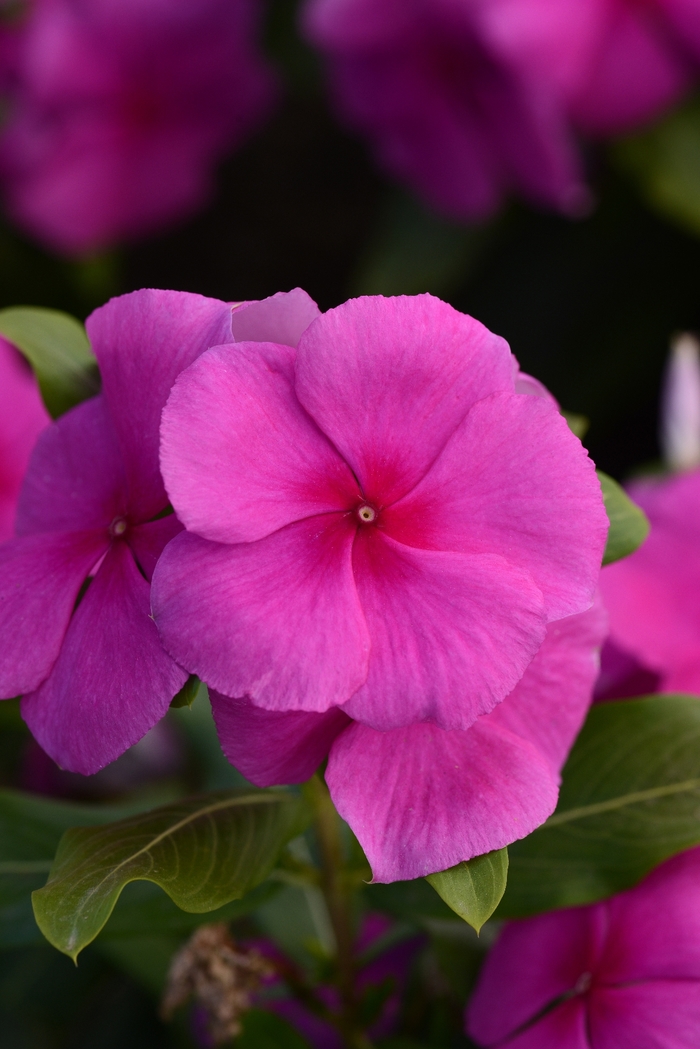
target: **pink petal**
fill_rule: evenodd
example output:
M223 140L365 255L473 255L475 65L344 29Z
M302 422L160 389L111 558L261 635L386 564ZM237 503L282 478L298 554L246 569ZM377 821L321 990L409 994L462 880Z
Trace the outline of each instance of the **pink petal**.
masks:
M561 996L572 992L583 975L594 972L605 930L605 915L602 908L589 907L548 913L527 920L507 923L485 961L474 993L467 1008L467 1032L481 1045L490 1046L495 1044L520 1045L517 1039L511 1040L513 1033L527 1025ZM548 1044L541 1019L531 1024L530 1032L541 1034L543 1041L522 1042L543 1049ZM562 1014L562 1006L558 1006L550 1015L559 1014L559 1021L550 1029L567 1029ZM569 1042L552 1042L553 1049Z
M211 689L210 694L212 710L221 746L227 758L248 780L260 787L303 782L311 777L326 756L334 739L352 722L337 707L322 714L297 711L281 712L264 711L243 699L232 699Z
M502 1042L497 1043L498 1049L598 1049L597 1043L591 1043L588 1036L585 998L578 996L564 1002L523 1030ZM485 1047L492 1043L477 1042Z
M215 544L185 532L167 546L156 568L153 583L153 612L166 648L178 662L218 691L233 697L246 696L264 709L322 711L345 702L366 679L369 648L367 630L353 579L350 553L356 528L341 514L326 514L295 523L258 542L233 546Z
M167 502L159 468L159 430L161 413L173 384L179 373L208 348L231 340L230 323L231 307L220 301L189 293L146 289L115 298L92 313L85 324L102 372L104 394L121 447L129 485L131 512L141 520L147 520L162 511Z
M174 514L169 514L157 520L136 526L130 529L127 535L127 541L133 552L137 562L150 583L158 560L168 542L183 530L182 524Z
M76 531L99 528L107 530L114 518L127 512L126 482L119 446L102 396L98 396L72 409L44 431L37 442L21 493L15 529L19 535Z
M149 612L149 585L138 570L127 543L114 543L72 618L57 661L47 681L36 691L23 697L21 713L39 744L62 767L87 776L98 771L143 737L166 713L172 698L184 684L188 676L163 650Z
M445 731L431 724L418 724L384 733L356 723L343 732L332 745L325 776L336 808L356 834L371 865L375 882L415 879L522 839L544 821L556 807L558 782L549 765L532 744L484 718L465 731Z
M546 629L541 594L527 573L510 565L502 558L484 554L474 556L416 549L397 543L376 529L360 529L353 551L353 564L360 601L366 617L372 646L367 681L343 708L355 719L382 731L421 721L431 720L445 729L466 729L480 715L492 710L515 686L542 643Z
M213 541L231 543L257 540L294 521L316 514L352 509L363 499L350 470L299 404L293 389L293 349L268 343L215 347L196 362L178 379L163 414L161 463L166 487L179 517L189 530Z
M592 1044L597 1049L697 1049L700 1029L700 981L691 980L647 981L629 986L613 988L596 988L592 995L589 1010L589 1022Z
M296 347L302 334L312 321L321 314L319 308L309 295L299 287L287 293L280 292L263 300L243 304L233 310L231 318L231 330L235 342L267 342Z
M0 336L0 543L13 535L16 510L21 484L28 465L30 454L41 431L49 424L50 420L42 401L36 380L28 364L14 347Z
M655 979L675 979L692 978L700 982L700 848L695 848L675 856L657 868L635 887L612 898L608 903L610 928L605 953L600 966L599 980L607 985Z
M11 540L0 546L0 678L0 697L10 698L38 687L49 673L58 655L80 588L91 570L107 547L108 536L100 531L68 534L40 535Z
M422 548L497 554L528 571L545 596L548 620L557 619L586 610L593 601L608 529L608 521L593 463L554 406L542 398L510 394L497 394L474 405L421 483L405 498L382 513L383 527L399 541Z
M589 710L600 662L599 651L607 630L607 615L598 600L589 611L549 624L544 642L513 691L488 715L489 719L533 743L548 760L556 773L560 770Z
M385 299L381 296L358 298L331 310L312 323L300 340L296 368L298 398L351 466L369 500L385 505L406 494L422 477L473 403L497 390L513 390L515 365L506 343L476 321L429 295Z

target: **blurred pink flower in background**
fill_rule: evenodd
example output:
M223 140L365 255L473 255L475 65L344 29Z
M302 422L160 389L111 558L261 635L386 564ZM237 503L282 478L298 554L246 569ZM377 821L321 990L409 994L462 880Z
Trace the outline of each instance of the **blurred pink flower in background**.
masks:
M508 923L487 958L467 1013L467 1031L479 1046L522 1049L697 1049L700 1026L700 849L694 849L666 861L636 887L597 905L547 913L531 919Z
M540 385L524 380L539 396L517 394L518 369L506 343L475 321L429 295L357 299L308 321L285 345L264 341L265 303L234 313L234 324L257 319L235 338L257 340L212 349L181 376L163 414L161 463L171 503L188 530L167 546L154 575L153 611L167 651L211 687L214 713L227 757L258 784L298 781L309 777L334 743L326 776L336 805L360 838L378 881L417 877L515 840L543 821L556 804L558 773L589 702L603 630L599 611L590 612L608 525L592 463Z
M70 254L93 252L152 231L188 215L204 203L212 191L215 165L263 118L273 95L273 75L256 47L260 9L256 0L30 0L16 61L7 122L0 140L0 166L8 213L22 227L55 250Z
M574 138L575 129L602 135L627 131L656 116L679 99L696 78L700 54L700 0L475 0L307 0L303 18L306 36L326 54L338 108L349 124L369 137L382 165L440 210L467 221L490 216L507 192L516 190L533 201L576 215L587 209L589 197Z
M40 433L51 421L43 404L35 377L28 364L15 348L0 337L0 542L6 541L13 534L15 517L21 484L28 465L31 452Z

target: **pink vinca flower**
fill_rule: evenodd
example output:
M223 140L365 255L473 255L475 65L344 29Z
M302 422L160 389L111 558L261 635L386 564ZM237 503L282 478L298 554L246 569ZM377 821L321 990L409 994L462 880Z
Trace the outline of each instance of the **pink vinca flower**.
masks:
M35 378L29 366L13 346L0 337L0 543L13 535L15 517L21 484L28 465L30 454L41 431L48 425L50 420L42 401Z
M659 114L680 98L697 77L700 42L700 0L442 0L307 0L304 12L305 34L326 54L338 107L349 124L369 137L383 166L440 210L463 219L479 219L493 212L506 192L516 190L532 200L575 214L585 210L589 200L574 139L575 129L600 135L629 130Z
M488 957L467 1013L467 1031L479 1046L503 1049L696 1049L700 1030L700 850L695 849L668 860L634 888L595 906L552 912L531 919L508 923Z
M629 494L648 515L651 526L650 535L644 544L629 557L605 568L601 574L601 588L610 616L610 638L620 651L658 677L658 687L664 691L700 692L700 469L666 478L640 481L629 486Z
M255 126L267 110L273 91L273 76L255 46L259 8L254 0L166 0L32 0L30 17L24 27L8 121L0 141L0 162L9 213L19 224L56 250L73 254L94 251L152 231L199 208L211 192L215 164Z
M167 514L168 499L158 469L158 431L161 411L176 375L209 346L231 338L231 308L224 303L178 292L141 291L115 299L92 314L86 325L102 373L103 393L67 413L43 432L35 448L21 493L16 521L16 537L0 546L0 697L23 695L22 714L39 743L62 767L85 774L97 771L142 737L166 712L172 698L188 676L163 650L150 615L149 581L162 546L182 527L173 514Z
M258 768L257 781L299 778L299 759L292 751L286 772L279 751L308 736L303 778L310 775L340 730L349 772L367 752L367 776L351 776L355 788L384 771L382 747L393 751L407 733L419 739L418 768L445 748L464 746L471 764L481 748L484 772L475 802L488 808L487 784L494 768L510 766L513 810L488 839L486 815L470 855L488 850L494 837L525 834L552 809L557 785L527 799L526 781L530 743L490 739L480 748L481 722L518 684L548 637L548 626L590 607L608 526L592 464L549 398L516 393L517 366L505 342L439 300L427 296L355 299L311 322L296 348L262 341L213 348L180 376L163 415L161 463L168 493L187 530L167 548L154 575L153 610L166 648L176 660L229 700L213 699L226 749L226 714L248 718L251 739L259 716L282 715L278 723L260 722L270 769ZM376 861L364 836L376 876L388 881L398 859ZM327 774L339 808L342 772L332 757ZM423 864L420 849L403 867ZM350 821L362 838L359 813Z

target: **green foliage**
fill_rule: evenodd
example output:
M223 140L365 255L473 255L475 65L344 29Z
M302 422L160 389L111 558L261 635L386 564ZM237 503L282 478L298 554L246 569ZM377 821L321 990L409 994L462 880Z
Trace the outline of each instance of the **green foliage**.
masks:
M603 559L604 566L626 557L639 547L646 539L649 533L649 522L643 511L632 502L618 483L601 471L597 471L602 490L606 510L610 523L610 527Z
M258 1009L251 1009L244 1016L242 1033L233 1043L237 1049L310 1049L309 1043L286 1021L273 1013Z
M199 679L196 675L190 675L181 690L175 695L170 704L171 708L176 709L184 707L191 708L198 695L201 683Z
M448 906L478 932L495 911L505 892L508 874L508 849L504 848L474 858L444 871L430 875L426 879Z
M62 837L46 887L33 893L34 914L40 928L51 944L75 959L81 950L97 936L110 916L122 890L130 882L141 879L151 881L163 888L179 908L194 913L209 912L241 897L268 877L283 846L303 830L310 816L302 797L283 791L232 790L218 792L178 802L98 828L70 830Z
M99 384L95 360L83 325L72 316L55 310L36 307L13 307L0 310L0 333L23 353L35 372L44 401L50 414L55 418L83 400L98 392Z
M700 235L700 98L696 97L654 125L638 134L618 142L615 148L615 155L619 165L633 177L647 201L664 214L695 233Z
M629 887L670 856L700 843L700 699L691 696L660 695L594 706L565 766L559 805L554 815L530 836L510 846L510 874L506 892L496 917L527 915L549 909L583 904L607 897Z

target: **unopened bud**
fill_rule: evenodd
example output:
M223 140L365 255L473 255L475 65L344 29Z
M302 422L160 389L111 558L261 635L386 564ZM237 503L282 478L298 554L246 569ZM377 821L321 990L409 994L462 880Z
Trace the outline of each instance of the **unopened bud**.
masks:
M670 469L679 471L689 469L700 465L700 345L695 337L689 334L683 334L673 339L663 390L660 439L664 457Z

